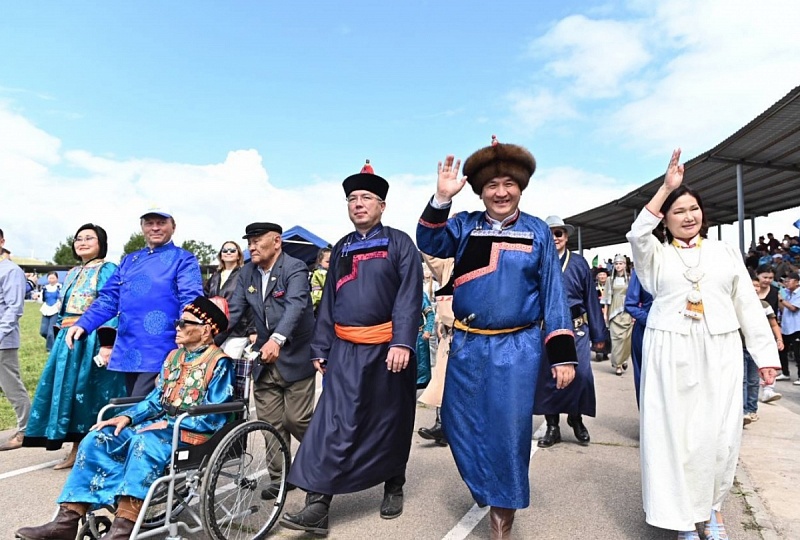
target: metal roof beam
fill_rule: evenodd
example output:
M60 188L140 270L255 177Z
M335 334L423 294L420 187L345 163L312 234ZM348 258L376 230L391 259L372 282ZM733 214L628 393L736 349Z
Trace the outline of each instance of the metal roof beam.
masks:
M707 158L708 161L725 163L738 164L751 167L772 169L782 171L795 172L800 173L800 165L784 164L775 164L767 161L763 162L754 160L735 158L720 156L711 156Z

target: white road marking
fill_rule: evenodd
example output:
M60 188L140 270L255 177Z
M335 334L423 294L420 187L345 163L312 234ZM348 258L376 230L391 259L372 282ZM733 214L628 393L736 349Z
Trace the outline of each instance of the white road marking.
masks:
M464 540L472 531L477 525L488 513L490 509L488 506L480 508L476 503L447 534L442 540ZM546 431L546 423L542 422L533 435L534 440L541 438ZM531 459L538 449L538 447L534 442L530 455Z
M58 460L50 461L41 464L10 471L5 473L0 474L0 480L2 480L35 471L52 467L62 461L61 459Z

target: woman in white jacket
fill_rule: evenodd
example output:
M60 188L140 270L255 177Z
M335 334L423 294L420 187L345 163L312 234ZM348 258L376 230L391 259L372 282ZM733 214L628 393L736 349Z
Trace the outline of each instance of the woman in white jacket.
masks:
M776 345L739 252L724 243L706 239L707 224L700 195L682 184L684 171L679 150L674 151L661 187L634 222L627 237L631 244L634 264L643 286L654 298L644 337L641 388L641 414L640 431L643 503L648 524L679 531L678 539L699 539L697 525L704 522L706 538L727 539L719 510L733 482L741 440L742 394L741 330L762 377L769 385L774 379L779 362ZM655 228L662 228L667 241L662 243L652 234Z

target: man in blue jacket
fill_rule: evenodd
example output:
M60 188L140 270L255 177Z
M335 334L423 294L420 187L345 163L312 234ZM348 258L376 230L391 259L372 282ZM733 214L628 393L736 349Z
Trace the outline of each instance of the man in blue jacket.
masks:
M154 388L155 380L165 356L173 347L176 334L174 323L186 305L195 298L203 295L202 278L198 261L192 253L176 246L172 241L176 225L171 212L164 208L151 208L141 216L140 222L147 246L126 256L89 308L68 331L66 342L69 347L85 333L91 333L113 317L120 316L115 341L100 334L101 348L100 354L108 363L108 370L125 372L127 391L130 396L145 396Z

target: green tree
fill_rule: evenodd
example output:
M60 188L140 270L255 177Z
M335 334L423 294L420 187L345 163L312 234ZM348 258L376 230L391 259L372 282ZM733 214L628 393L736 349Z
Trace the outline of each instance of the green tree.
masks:
M72 249L74 238L73 236L68 236L65 242L60 243L56 249L53 258L53 263L57 265L74 265L79 262L74 255Z
M124 246L123 251L123 255L126 255L144 248L146 244L144 234L140 232L136 232L138 233L133 233L128 241Z
M201 241L187 240L182 243L181 247L195 255L200 265L208 265L212 263L218 253L212 245Z

